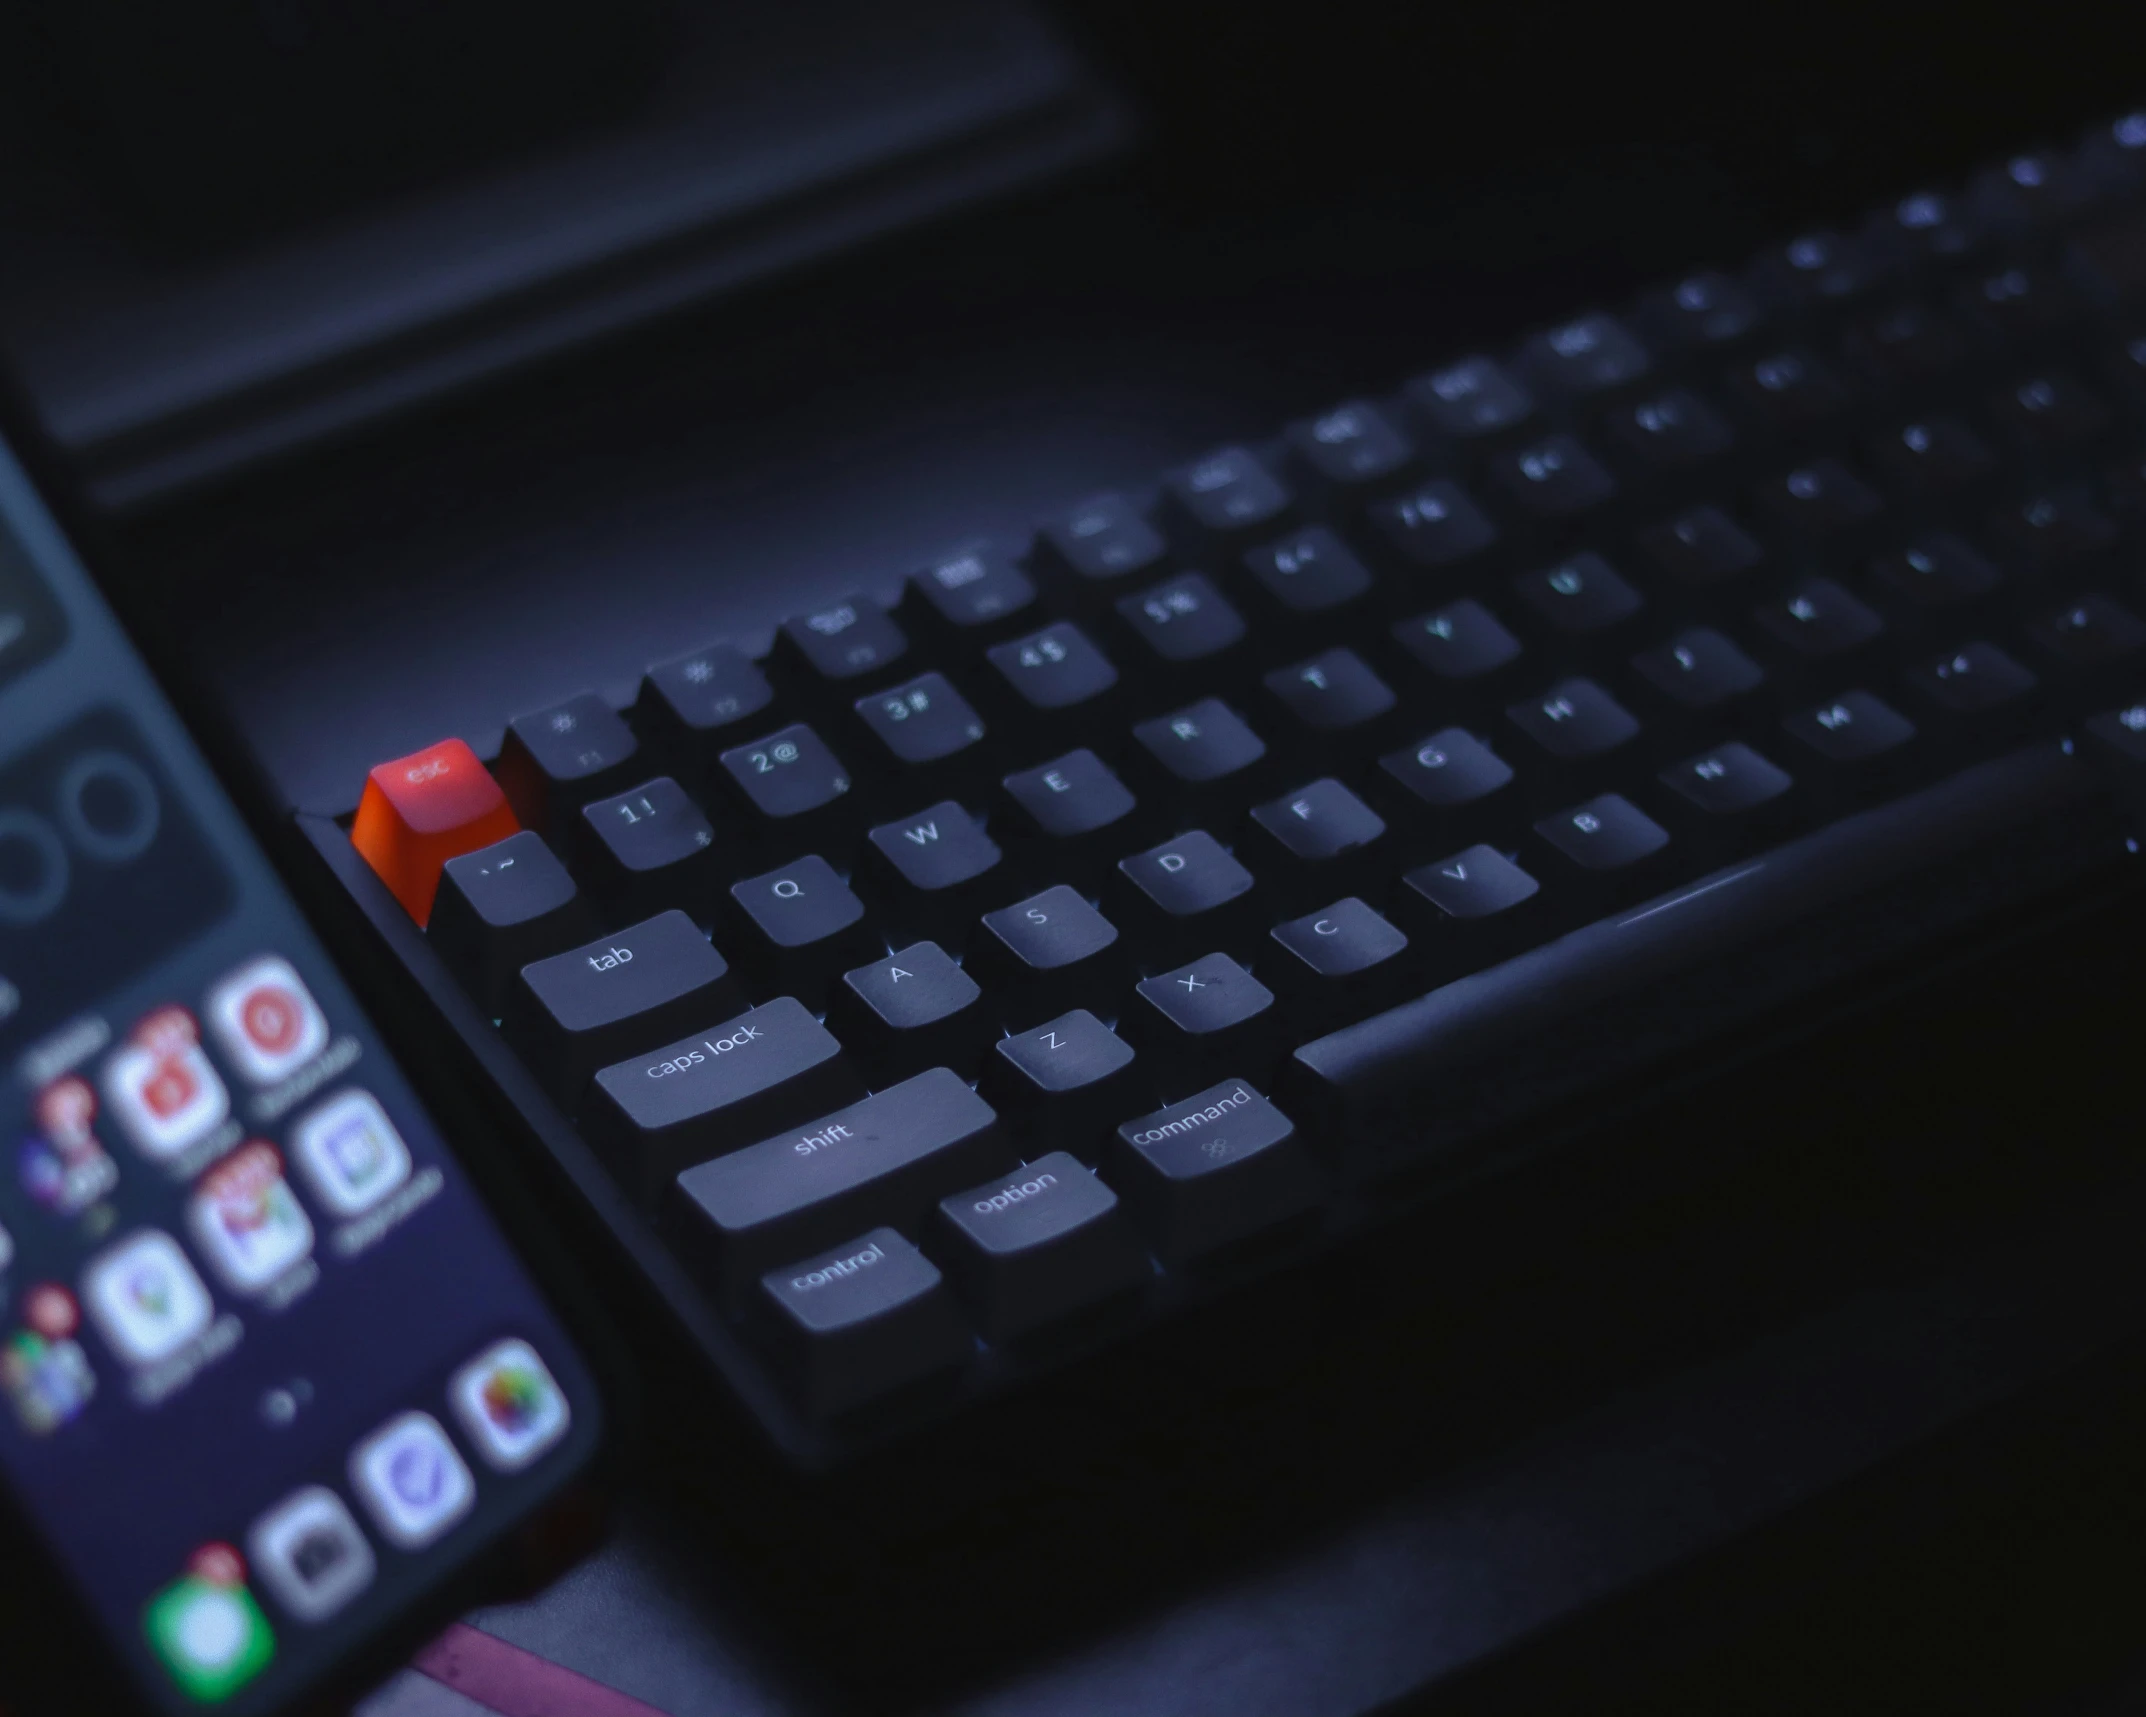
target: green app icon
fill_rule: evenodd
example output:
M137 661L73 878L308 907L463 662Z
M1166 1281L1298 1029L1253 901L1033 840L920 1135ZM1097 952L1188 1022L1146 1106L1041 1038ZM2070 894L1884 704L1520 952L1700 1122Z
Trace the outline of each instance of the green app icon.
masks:
M146 1606L145 1627L150 1643L181 1690L198 1701L213 1702L226 1698L255 1678L274 1656L274 1634L263 1612L242 1581L216 1581L191 1572L157 1593Z

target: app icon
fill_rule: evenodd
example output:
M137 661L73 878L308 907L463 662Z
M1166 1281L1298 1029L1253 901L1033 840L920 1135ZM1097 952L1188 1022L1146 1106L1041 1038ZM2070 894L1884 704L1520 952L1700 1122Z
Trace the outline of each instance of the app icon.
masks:
M269 1084L286 1076L318 1054L328 1041L327 1020L292 967L280 957L264 954L224 978L209 994L205 1014L220 1046L246 1078L257 1084Z
M376 1100L364 1091L344 1091L301 1119L293 1131L295 1159L320 1203L339 1217L352 1217L372 1208L409 1177L412 1164L406 1145Z
M228 1288L249 1293L265 1286L309 1253L314 1239L311 1224L283 1177L281 1158L273 1146L257 1139L240 1148L205 1173L188 1208L188 1221L198 1247Z
M349 1461L352 1482L383 1536L404 1549L416 1549L435 1540L468 1510L474 1499L474 1480L437 1421L425 1413L412 1411L395 1418L359 1445Z
M196 1024L184 1008L166 1006L143 1019L128 1045L112 1057L105 1074L105 1093L113 1111L139 1151L156 1161L169 1160L197 1142L224 1120L230 1107L226 1090L199 1045Z
M22 1138L18 1154L18 1173L26 1194L38 1205L63 1217L76 1215L110 1191L118 1181L118 1168L93 1132L98 1100L89 1082L75 1075L53 1081L39 1091L32 1105L38 1130Z
M188 1573L153 1596L145 1609L144 1628L151 1645L178 1687L191 1698L205 1703L223 1700L253 1680L273 1658L276 1643L270 1625L245 1584L243 1561L230 1545L206 1545L190 1559Z
M325 1487L310 1486L289 1497L254 1523L247 1546L258 1576L281 1607L299 1621L316 1624L342 1608L371 1582L376 1566L372 1550L342 1500Z
M46 1435L79 1415L95 1393L95 1377L81 1346L71 1339L77 1317L72 1296L55 1285L34 1291L28 1308L30 1326L14 1331L0 1347L0 1382L21 1425L31 1435ZM65 1305L65 1319L55 1317L50 1307Z
M519 1339L499 1342L457 1372L450 1386L450 1398L470 1440L490 1465L501 1471L516 1471L532 1462L563 1435L570 1420L566 1399L536 1352Z
M172 1237L160 1231L143 1229L91 1260L82 1277L82 1298L105 1340L122 1360L133 1365L149 1364L171 1354L208 1326L212 1309L209 1294Z

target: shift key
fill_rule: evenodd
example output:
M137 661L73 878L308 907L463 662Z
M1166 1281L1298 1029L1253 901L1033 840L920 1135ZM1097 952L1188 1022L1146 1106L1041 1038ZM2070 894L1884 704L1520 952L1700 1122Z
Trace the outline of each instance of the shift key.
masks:
M996 1114L954 1071L939 1067L731 1154L691 1167L678 1176L678 1195L670 1215L679 1228L682 1254L699 1264L729 1306L738 1306L761 1274L880 1225L915 1229L941 1197L1011 1168L1017 1157L998 1129Z
M653 1201L680 1169L856 1099L866 1089L836 1041L795 998L781 997L695 1035L606 1067L597 1074L584 1110L584 1121L621 1180L639 1196Z

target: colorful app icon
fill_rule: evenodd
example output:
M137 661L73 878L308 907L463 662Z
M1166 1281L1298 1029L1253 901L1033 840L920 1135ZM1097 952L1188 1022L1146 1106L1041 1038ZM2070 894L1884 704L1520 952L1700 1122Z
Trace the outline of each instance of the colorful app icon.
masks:
M144 1627L151 1646L181 1691L204 1704L224 1700L256 1678L275 1656L274 1632L245 1583L243 1561L230 1545L206 1545L190 1559L187 1573L154 1595L145 1609Z
M66 1336L53 1336L28 1327L15 1330L0 1347L0 1390L4 1390L20 1424L30 1435L46 1435L78 1416L95 1394L95 1376L80 1345Z
M112 1351L128 1364L145 1365L169 1356L208 1326L212 1309L209 1293L171 1236L152 1228L132 1234L91 1261L82 1277L82 1300Z
M283 1177L281 1157L272 1145L258 1139L241 1147L204 1174L188 1209L188 1222L198 1247L228 1288L249 1293L263 1288L309 1254L314 1240L312 1225Z
M199 1045L196 1024L184 1008L164 1007L142 1020L127 1045L111 1058L103 1080L108 1103L136 1147L153 1160L166 1161L185 1151L223 1122L229 1111L228 1093Z
M536 1352L524 1341L512 1339L497 1343L455 1374L450 1387L450 1399L471 1442L490 1465L503 1472L524 1468L560 1439L569 1425L570 1412L564 1395Z
M292 1142L295 1160L320 1203L340 1218L359 1215L378 1204L410 1176L412 1163L407 1146L377 1101L365 1091L352 1090L341 1093L302 1118L294 1129Z
M264 954L224 978L209 994L205 1014L221 1048L249 1081L265 1085L284 1078L318 1054L329 1040L326 1018L293 968L282 958Z
M322 1486L310 1486L288 1497L256 1522L248 1535L248 1550L260 1579L281 1608L299 1621L316 1624L344 1607L371 1583L377 1566L371 1547L340 1497Z
M350 1459L352 1483L384 1537L402 1548L417 1549L435 1540L471 1508L474 1498L474 1479L435 1418L416 1410L397 1417L359 1445Z
M32 1106L38 1130L22 1138L18 1153L18 1174L26 1194L41 1207L60 1216L75 1216L111 1191L118 1182L118 1168L93 1131L98 1102L92 1086L76 1075L51 1082L39 1091Z

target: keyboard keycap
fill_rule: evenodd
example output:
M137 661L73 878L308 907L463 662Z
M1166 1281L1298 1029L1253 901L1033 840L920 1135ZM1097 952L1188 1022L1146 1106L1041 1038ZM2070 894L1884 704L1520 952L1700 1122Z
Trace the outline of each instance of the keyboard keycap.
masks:
M1300 663L1268 673L1262 683L1304 729L1320 736L1367 728L1394 709L1397 700L1391 688L1352 650L1336 647Z
M979 1089L1006 1118L1007 1127L1030 1161L1052 1149L1066 1149L1088 1161L1099 1155L1108 1132L1124 1114L1149 1099L1134 1049L1087 1010L1077 1009L1037 1027L1000 1038L987 1053Z
M1274 928L1271 938L1281 951L1262 962L1260 969L1287 1003L1289 1028L1295 1032L1330 1030L1342 1021L1372 1013L1398 999L1411 975L1411 964L1401 958L1408 946L1407 936L1353 895Z
M1417 487L1400 498L1375 504L1368 513L1374 529L1406 565L1421 568L1438 569L1457 565L1486 551L1499 537L1495 525L1457 485L1440 479Z
M1268 756L1266 745L1235 711L1211 697L1168 715L1137 724L1132 730L1136 746L1127 763L1144 774L1140 795L1162 806L1166 817L1189 826L1219 804L1242 804L1249 785L1265 772L1259 767Z
M1643 607L1641 595L1620 577L1603 557L1592 551L1584 551L1557 565L1526 573L1514 580L1514 587L1531 608L1562 633L1578 635L1600 631L1628 619Z
M1257 875L1269 884L1280 902L1300 910L1318 900L1364 891L1370 886L1367 868L1386 829L1383 819L1339 781L1328 776L1252 809L1247 843L1239 849Z
M983 720L942 673L932 672L857 700L855 713L897 764L903 766L902 787L912 788L952 772L930 770L930 766L958 759L957 767L965 768L987 734Z
M1159 568L1167 551L1163 537L1129 501L1116 494L1099 495L1046 522L1040 530L1039 553L1076 581L1108 584Z
M1483 676L1507 665L1521 654L1522 644L1483 604L1471 598L1464 598L1433 611L1393 625L1391 635L1407 653L1443 680L1464 680Z
M1993 532L2001 544L2036 568L2047 572L2093 559L2116 543L2117 526L2086 498L2076 492L2060 491L2031 495L2023 502L2001 509L1992 520Z
M928 1071L869 1097L822 1113L679 1173L673 1213L681 1248L734 1307L762 1273L877 1225L917 1227L945 1194L1011 1168L1014 1156L992 1109L949 1069Z
M941 648L958 647L965 641L995 638L1032 621L1037 593L1030 576L1004 554L981 549L950 555L909 577L897 614L900 623L920 638L931 640Z
M1112 851L1122 852L1136 826L1137 800L1092 751L1082 748L1040 766L1004 777L1003 786L1018 810L1028 868L1084 880L1100 874Z
M1119 599L1115 606L1122 630L1152 657L1180 669L1221 656L1245 638L1247 627L1241 614L1202 573L1185 573L1136 594ZM1179 673L1174 681L1190 685Z
M1513 779L1513 770L1482 740L1460 728L1445 728L1413 746L1395 751L1380 759L1380 768L1418 804L1442 810L1470 804L1497 791Z
M1342 500L1355 498L1404 473L1414 460L1414 449L1405 435L1379 408L1365 401L1352 401L1290 427L1287 433L1293 467L1312 489Z
M525 827L561 830L564 819L587 801L617 794L647 774L648 766L627 723L596 693L584 693L554 707L510 720L495 773Z
M864 595L852 595L814 611L785 619L776 630L775 665L809 691L821 685L843 686L876 678L894 670L908 653L908 640L891 616Z
M1607 794L1535 823L1536 832L1552 847L1585 871L1625 870L1663 849L1669 843L1668 833L1620 795Z
M596 928L594 917L566 869L536 832L525 830L489 847L447 861L427 932L427 939L491 1017L498 1017L515 976L524 965L588 937Z
M450 739L375 767L370 771L350 833L352 845L420 928L428 922L444 864L451 858L495 844L518 831L519 825L502 789L462 740Z
M826 861L817 855L807 855L764 874L731 885L727 940L754 995L793 994L817 1011L824 1009L839 973L883 948L883 937L867 925L864 905Z
M2035 675L1992 644L1973 642L1920 663L1910 670L1909 678L1926 696L1955 713L1968 714L2003 706L2025 696L2037 683Z
M1316 1211L1325 1196L1324 1180L1289 1118L1242 1079L1230 1078L1122 1126L1115 1136L1105 1171L1168 1266L1191 1264Z
M1820 426L1848 409L1855 396L1845 376L1807 351L1778 350L1736 367L1728 376L1732 393L1756 428L1775 435L1793 435Z
M1657 649L1641 651L1631 662L1654 688L1689 709L1710 709L1750 690L1767 676L1760 666L1710 626L1695 626Z
M1716 507L1702 506L1640 533L1640 545L1656 566L1686 586L1701 587L1717 584L1747 574L1763 561L1762 549L1733 521Z
M1703 466L1728 450L1735 440L1729 425L1700 399L1684 389L1671 389L1608 412L1603 420L1614 446L1625 454L1628 467L1637 473L1658 476Z
M1575 396L1597 394L1624 387L1644 377L1652 367L1648 352L1630 332L1609 316L1595 312L1532 336L1521 349L1520 369L1529 382L1542 393Z
M1190 830L1167 842L1119 861L1110 878L1105 907L1125 931L1136 965L1147 971L1174 964L1200 949L1218 948L1230 952L1245 952L1258 940L1262 914L1253 876L1237 858L1204 831Z
M1764 301L1786 309L1807 309L1841 303L1859 296L1877 282L1881 272L1880 259L1867 239L1838 232L1814 231L1762 256L1750 272L1753 289Z
M1737 282L1716 270L1690 274L1670 287L1651 292L1641 299L1638 324L1657 347L1681 350L1719 350L1742 340L1759 326L1763 315L1757 301Z
M1927 498L1955 493L1986 480L1996 468L1996 457L1978 435L1954 418L1938 416L1918 419L1873 440L1869 450L1882 475L1907 494Z
M1758 624L1778 641L1800 655L1815 659L1840 655L1863 646L1883 631L1882 617L1829 579L1809 578L1798 581L1781 601L1762 606L1754 612Z
M584 805L573 831L575 860L594 894L622 917L649 914L680 905L702 917L711 916L719 873L714 831L706 816L672 777L656 777L621 795Z
M2006 341L2030 347L2044 344L2075 322L2081 312L2076 298L2056 277L2036 268L2013 266L1988 272L1963 289L1959 300L1965 312L1990 334Z
M1661 772L1659 780L1680 798L1709 816L1733 816L1774 800L1789 790L1792 778L1761 755L1741 743L1733 742L1716 747Z
M1976 359L1981 342L1958 317L1923 303L1893 305L1855 323L1842 342L1851 358L1876 384L1896 391L1948 386Z
M2146 644L2146 624L2120 605L2096 593L2090 593L2044 616L2030 627L2030 635L2048 652L2075 667L2098 665L2127 656Z
M729 646L716 643L652 666L645 676L634 711L634 719L658 755L669 758L675 770L697 783L703 781L719 750L737 736L738 726L769 706L774 690L758 665Z
M1080 628L1069 622L1060 622L1021 638L991 647L987 654L1005 694L1010 727L1033 722L1040 716L1078 710L1083 720L1100 719L1104 699L1118 684L1117 670Z
M1469 357L1409 383L1405 396L1411 409L1433 433L1451 439L1468 441L1509 433L1528 423L1535 415L1535 402L1528 390L1488 357Z
M1883 511L1880 497L1833 458L1814 460L1760 486L1757 504L1775 532L1807 544L1832 543L1874 520Z
M1165 493L1189 540L1238 540L1284 521L1293 503L1289 489L1248 450L1231 446L1217 451L1165 478Z
M1147 1286L1151 1275L1145 1248L1117 1195L1072 1154L1056 1150L1034 1158L1024 1167L940 1200L935 1227L950 1275L984 1335L994 1343L1015 1342L1101 1306L1129 1298Z
M1267 623L1293 628L1316 616L1331 616L1347 610L1372 588L1372 575L1342 542L1323 526L1314 526L1247 552L1241 559L1249 577L1240 583L1247 600Z
M1604 505L1616 494L1616 481L1574 436L1558 432L1491 459L1489 469L1502 488L1527 516L1544 521L1566 521Z
M849 770L809 725L798 723L721 753L719 775L753 820L753 830L763 845L793 851L805 846L846 854L852 830L852 780Z
M2049 459L2078 453L2098 440L2113 422L2109 409L2075 378L2063 372L2043 370L1991 395L1985 412L1998 434L2028 459Z
M834 993L826 1023L846 1049L862 1063L876 1086L893 1083L935 1066L949 1067L966 1080L976 1077L985 1049L997 1031L979 985L933 941L917 942L844 974Z
M987 1004L1005 1025L1022 1025L1078 1007L1112 1012L1127 973L1126 952L1116 927L1072 888L1061 884L982 917L982 932L973 940L967 966L987 991Z
M1515 908L1539 893L1540 884L1514 861L1490 846L1478 845L1408 873L1404 879L1408 891L1428 902L1446 919L1464 921L1488 919Z
M1870 693L1857 690L1788 718L1784 725L1789 733L1822 758L1838 763L1861 763L1897 749L1915 735L1915 725Z
M873 827L868 833L858 882L898 935L929 938L959 951L974 916L969 886L1001 864L1002 851L986 832L981 821L956 802L947 799L913 816Z
M1280 1019L1273 992L1230 956L1216 952L1140 981L1119 1029L1147 1061L1149 1078L1167 1091L1206 1083L1223 1066L1239 1066L1262 1080L1280 1044Z
M1879 557L1872 566L1880 583L1924 606L1935 607L1974 600L1997 587L1999 580L1998 568L1960 539L1942 532L1918 535L1904 551Z
M903 1387L955 1369L971 1356L971 1340L940 1271L894 1229L882 1226L826 1251L768 1272L761 1280L769 1342L781 1372L810 1417L829 1419L859 1409Z
M672 909L571 950L526 964L508 995L501 1026L508 1042L559 1103L572 1110L597 1068L744 1007L744 998L727 962L684 912Z
M1560 682L1538 698L1523 700L1507 706L1508 717L1550 756L1567 762L1597 756L1627 742L1639 732L1639 723L1593 680L1574 677Z

